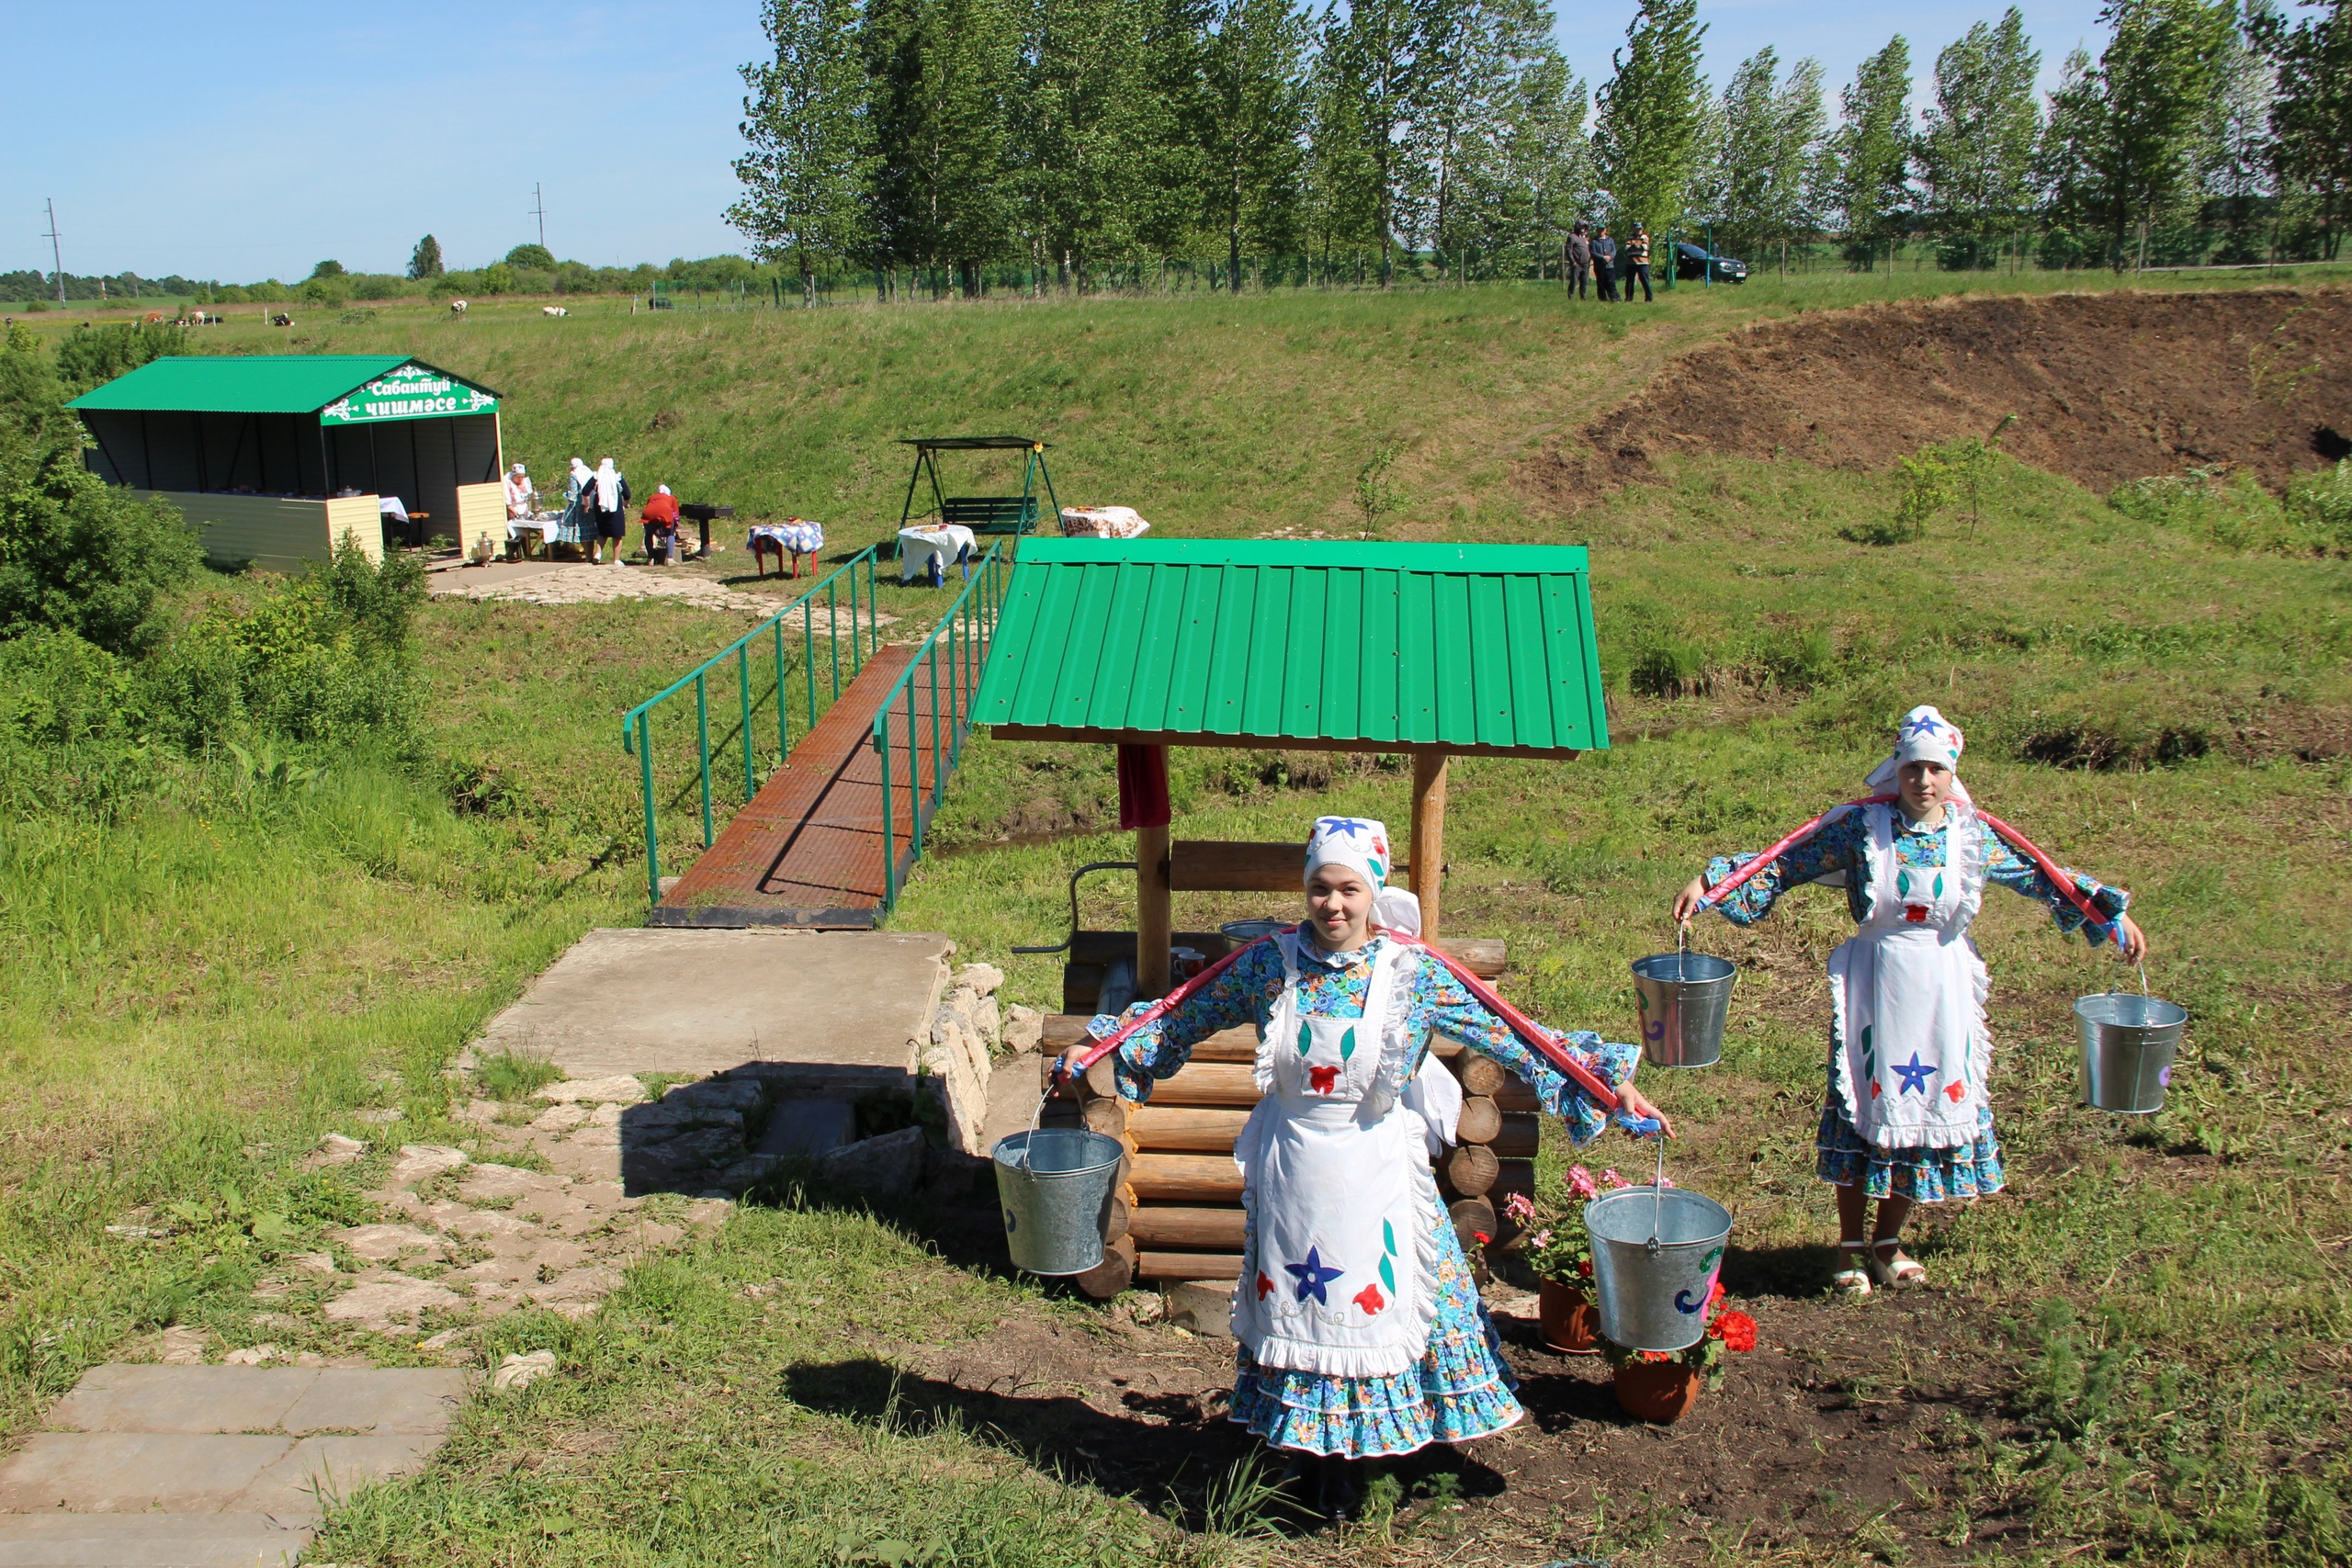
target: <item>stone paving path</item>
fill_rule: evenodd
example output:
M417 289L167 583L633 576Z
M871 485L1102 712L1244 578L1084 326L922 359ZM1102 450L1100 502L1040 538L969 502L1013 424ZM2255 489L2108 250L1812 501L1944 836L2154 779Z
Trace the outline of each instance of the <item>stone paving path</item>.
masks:
M0 1568L274 1568L291 1562L316 1532L324 1506L367 1483L410 1474L442 1443L466 1391L466 1373L457 1369L118 1365L93 1368L51 1413L45 1427L0 1465Z
M729 1209L721 1197L687 1203L681 1224L648 1218L623 1188L620 1122L625 1109L648 1098L637 1077L619 1076L550 1084L528 1105L474 1100L459 1112L476 1149L537 1155L553 1169L540 1170L481 1159L449 1145L402 1144L380 1183L367 1192L385 1216L381 1221L328 1232L331 1249L291 1259L300 1278L281 1278L276 1288L324 1285L331 1292L320 1311L327 1321L390 1334L420 1334L428 1317L462 1320L424 1340L437 1349L464 1338L467 1325L527 1305L583 1317L619 1282L623 1267L639 1256L680 1243L691 1228L715 1226ZM367 1156L367 1144L331 1136L315 1157L321 1165L351 1164Z

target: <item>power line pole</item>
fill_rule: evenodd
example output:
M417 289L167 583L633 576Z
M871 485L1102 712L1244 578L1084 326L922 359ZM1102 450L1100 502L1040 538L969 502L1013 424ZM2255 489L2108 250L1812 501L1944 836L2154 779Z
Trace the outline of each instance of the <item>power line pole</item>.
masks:
M540 183L535 181L535 204L532 214L537 219L539 244L543 250L546 246L545 218L543 197Z
M54 215L53 197L47 200L49 229L45 236L51 239L58 302L62 309L66 305L65 281L62 267L62 254Z

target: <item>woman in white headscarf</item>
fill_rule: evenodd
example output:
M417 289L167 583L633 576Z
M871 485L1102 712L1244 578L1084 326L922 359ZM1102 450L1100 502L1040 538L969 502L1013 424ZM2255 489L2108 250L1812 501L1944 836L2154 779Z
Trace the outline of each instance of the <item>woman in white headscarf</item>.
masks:
M504 491L509 520L527 519L537 492L529 479L525 465L518 462L513 464L504 482Z
M582 495L582 504L592 513L600 551L605 541L609 543L611 554L606 565L621 565L628 520L625 513L630 493L625 478L617 472L611 457L602 458Z
M1742 927L1761 919L1789 889L1809 883L1843 887L1858 931L1829 957L1833 1013L1826 1100L1816 1134L1816 1175L1834 1186L1841 1224L1841 1266L1831 1282L1850 1294L1925 1284L1926 1270L1901 1249L1902 1228L1914 1203L1973 1199L1999 1191L2005 1183L1986 1087L1991 1048L1985 1021L1986 970L1968 932L1990 882L2049 906L2063 933L2085 928L2093 945L2112 936L2127 958L2142 957L2146 938L2125 913L2131 895L2066 869L2071 894L1984 821L1956 773L1965 738L1933 707L1921 705L1903 718L1893 754L1867 778L1873 801L1839 807L1753 873L1754 855L1716 858L1677 896L1673 913L1680 921L1711 906ZM1879 1200L1875 1228L1866 1230L1868 1200ZM1712 890L1745 871L1747 879L1720 895ZM2098 922L2088 920L2076 899L2098 911Z
M1316 821L1305 862L1306 919L1240 952L1224 969L1159 1017L1142 1001L1125 1016L1133 1030L1111 1054L1118 1092L1142 1101L1211 1033L1247 1024L1260 1032L1256 1081L1263 1094L1234 1151L1244 1175L1245 1243L1233 1320L1238 1348L1231 1416L1305 1470L1305 1456L1317 1457L1317 1509L1331 1517L1346 1513L1360 1489L1353 1461L1489 1436L1522 1416L1468 1263L1430 1174L1430 1140L1450 1141L1461 1101L1450 1073L1428 1055L1431 1036L1441 1032L1500 1063L1528 1082L1579 1143L1603 1130L1606 1104L1527 1042L1438 960L1393 933L1418 927L1418 908L1402 890L1383 890L1390 858L1385 826L1375 820L1326 817ZM1631 1086L1639 1051L1582 1032L1545 1042L1615 1094L1621 1117L1657 1118L1657 1111ZM1098 1016L1090 1027L1097 1042L1116 1034L1123 1020ZM1063 1059L1067 1073L1091 1049L1080 1044Z

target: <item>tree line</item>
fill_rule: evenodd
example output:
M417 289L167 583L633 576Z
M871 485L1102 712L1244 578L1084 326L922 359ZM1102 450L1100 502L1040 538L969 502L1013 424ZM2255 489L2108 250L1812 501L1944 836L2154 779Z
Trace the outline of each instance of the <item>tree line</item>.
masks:
M2103 51L2069 53L2055 92L2037 90L2042 60L2014 7L1941 50L1916 108L1909 44L1900 34L1863 62L1831 106L1820 63L1758 51L1718 88L1701 72L1698 0L1645 0L1597 89L1574 75L1553 40L1555 17L1544 0L1336 0L1317 13L1298 0L764 0L772 57L747 64L741 196L727 213L763 261L792 266L812 300L820 273L868 272L883 293L907 284L977 294L1007 270L1038 287L1148 276L1176 257L1208 265L1213 281L1238 288L1285 270L1386 282L1405 261L1443 277L1543 273L1577 219L1690 234L1702 225L1751 250L1835 236L1850 265L1873 266L1894 243L1932 235L1946 266L2147 265L2151 238L2185 224L2222 233L2197 260L2336 255L2352 180L2352 23L2344 0L2308 0L2290 15L2267 0L2109 0Z

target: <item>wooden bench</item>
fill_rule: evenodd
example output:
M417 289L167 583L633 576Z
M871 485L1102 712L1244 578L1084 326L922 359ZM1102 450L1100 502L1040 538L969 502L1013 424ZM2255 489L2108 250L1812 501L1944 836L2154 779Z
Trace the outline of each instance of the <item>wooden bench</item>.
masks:
M1034 495L1001 497L943 497L940 516L942 524L964 525L977 535L1022 536L1035 530L1038 518L1038 498Z

